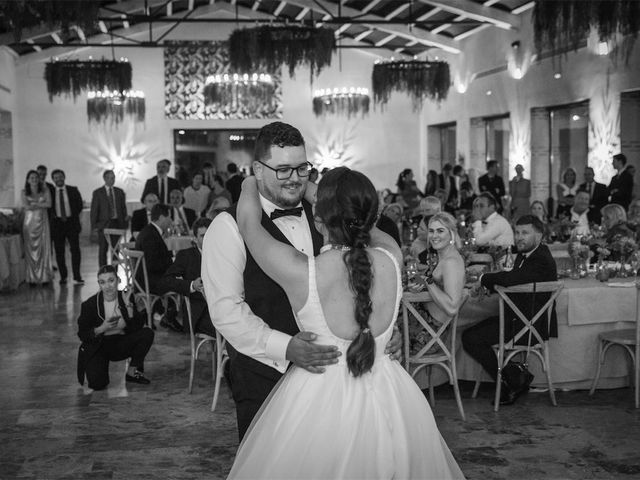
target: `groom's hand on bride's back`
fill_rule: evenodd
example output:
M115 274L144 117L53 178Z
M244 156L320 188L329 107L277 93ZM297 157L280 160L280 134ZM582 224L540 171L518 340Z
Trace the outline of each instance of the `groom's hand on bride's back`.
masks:
M318 345L312 342L318 337L311 332L300 332L291 339L287 347L286 354L286 359L290 361L297 366L303 368L312 373L323 373L325 370L324 366L334 364L338 362L338 357L342 354L338 350L336 346L328 345Z

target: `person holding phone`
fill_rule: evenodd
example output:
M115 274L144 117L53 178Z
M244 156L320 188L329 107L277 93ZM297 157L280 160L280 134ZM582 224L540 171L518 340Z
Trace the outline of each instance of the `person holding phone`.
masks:
M100 291L82 303L80 315L78 319L78 336L82 341L78 355L77 373L79 384L84 385L85 375L90 389L99 390L106 388L109 383L109 362L131 359L126 376L126 381L141 384L151 383L144 375L144 360L153 342L154 334L152 330L144 327L146 315L138 311L134 302L125 298L123 292L117 290L119 280L115 267L111 265L105 265L98 270L98 283Z

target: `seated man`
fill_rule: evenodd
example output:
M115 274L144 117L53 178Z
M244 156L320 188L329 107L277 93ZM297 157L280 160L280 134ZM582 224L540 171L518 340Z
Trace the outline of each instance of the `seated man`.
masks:
M433 215L441 211L441 202L436 196L427 196L420 201L419 208L422 218L419 223L416 239L411 243L410 252L412 256L416 257L429 247L428 236L428 221Z
M516 220L515 235L518 252L513 269L509 271L482 274L478 284L493 292L496 285L506 287L528 283L553 281L557 280L556 264L547 246L541 243L544 227L539 219L531 215L525 215ZM486 319L464 331L462 341L464 350L482 365L486 372L495 380L497 376L498 362L492 346L499 342L499 317L495 316ZM533 309L536 313L545 304L549 297L549 293L535 294L522 293L509 296L516 306L525 314ZM505 325L504 339L507 343L525 326L508 305L505 305ZM503 376L500 405L511 405L526 389L517 390L509 385ZM545 317L536 323L536 328L543 338L557 337L557 322L554 309L549 330L547 331Z
M192 319L195 333L202 333L212 336L216 335L210 318L206 301L203 295L203 283L201 277L201 253L204 236L212 220L207 218L200 218L193 224L193 233L196 239L195 244L192 248L181 250L177 253L175 260L163 277L162 282L167 290L174 291L189 297L191 303Z
M570 220L575 226L573 229L573 233L580 235L588 235L590 232L590 223L596 223L592 212L589 206L590 198L588 192L584 191L578 191L574 198L574 204L570 211Z
M151 211L154 205L159 203L157 195L154 193L148 193L144 198L144 207L133 211L131 221L131 226L132 236L135 238L142 229L151 222Z
M115 266L105 265L98 270L99 292L82 303L80 315L78 319L78 335L82 342L78 356L77 374L80 385L84 384L85 374L90 388L97 391L106 388L109 383L109 362L131 358L125 381L142 384L151 383L144 375L144 360L153 342L154 334L152 330L144 327L146 316L137 310L135 304L126 302L122 292L118 290L118 279Z
M472 227L477 246L494 246L507 247L514 245L514 237L512 228L508 221L496 211L497 206L495 198L489 193L483 192L473 201L473 216L475 220Z
M168 230L172 223L169 213L169 206L161 204L155 204L151 211L151 223L147 225L141 230L136 239L135 249L144 252L147 270L149 292L156 295L162 295L171 291L162 281L162 277L173 262L172 254L168 249L163 237ZM161 319L160 325L182 333L182 326L176 321L177 307L170 301L165 317ZM142 268L137 271L137 280L142 286L144 281ZM159 303L157 301L154 314L162 315Z
M174 225L182 234L186 234L191 228L197 216L195 211L190 208L184 207L184 199L182 191L179 189L175 189L170 192L170 216Z

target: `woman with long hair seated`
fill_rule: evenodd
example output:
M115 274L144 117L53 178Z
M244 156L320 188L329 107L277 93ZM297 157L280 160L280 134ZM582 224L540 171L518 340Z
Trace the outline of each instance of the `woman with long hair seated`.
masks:
M301 330L314 332L320 344L335 344L342 354L339 363L327 366L323 374L315 374L294 366L282 379L256 417L239 449L229 478L289 478L293 479L400 478L464 478L462 473L441 436L425 397L401 365L384 354L384 348L392 333L402 292L400 265L402 261L400 249L389 237L374 228L378 207L378 199L374 186L363 174L341 166L327 173L319 184L314 212L316 227L324 235L325 245L317 258L310 257L271 237L260 223L262 211L254 178L245 180L237 211L238 225L249 251L263 270L281 285L286 292Z

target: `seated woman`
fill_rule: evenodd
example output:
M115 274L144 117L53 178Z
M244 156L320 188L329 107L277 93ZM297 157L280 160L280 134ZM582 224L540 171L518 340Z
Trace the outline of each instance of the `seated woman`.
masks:
M562 218L570 215L571 208L573 205L573 200L577 191L579 186L577 183L577 175L575 169L569 167L563 172L562 181L556 184L556 192L558 200L558 205L556 213L556 218Z
M426 271L426 287L431 299L424 304L429 321L436 325L444 323L450 318L457 314L461 303L465 280L465 263L459 251L461 243L454 217L447 213L441 212L433 215L428 224L428 233L430 245L437 254L437 265L430 265L431 269ZM411 349L417 351L428 341L427 337L418 333L415 337Z
M154 334L152 330L144 327L146 316L143 312L138 312L134 303L127 303L122 292L118 290L118 279L115 267L111 265L105 265L98 270L98 283L100 291L82 303L80 315L78 319L78 335L82 342L79 350L77 368L78 380L82 386L86 376L89 387L94 390L103 390L109 383L109 362L132 358L126 375L126 382L145 384L151 383L144 375L144 360L153 342Z
M531 203L530 208L530 214L539 219L542 223L544 227L543 238L543 242L549 242L551 235L551 229L549 225L548 218L548 214L544 204L542 201L536 200Z
M605 230L604 237L596 242L592 246L592 250L596 249L596 255L599 254L597 246L604 247L609 250L609 254L606 259L613 261L617 261L621 260L621 253L619 250L610 248L612 244L621 238L628 237L635 240L636 234L628 226L626 222L627 219L625 210L621 205L615 204L608 204L601 209L602 217L602 225ZM594 257L593 261L597 260L597 257Z
M414 179L414 175L412 169L404 169L399 175L397 182L398 193L402 199L405 209L413 209L417 207L422 196L421 192L418 188Z
M431 217L442 210L442 205L439 199L434 196L427 196L420 201L420 210L422 217L418 225L416 239L411 243L410 252L412 256L416 257L429 247L428 238L428 223Z

